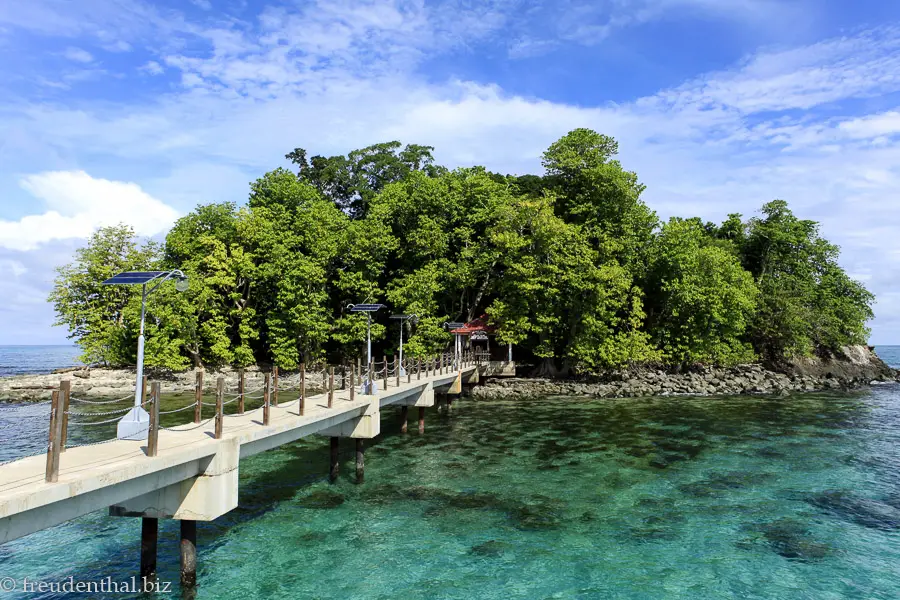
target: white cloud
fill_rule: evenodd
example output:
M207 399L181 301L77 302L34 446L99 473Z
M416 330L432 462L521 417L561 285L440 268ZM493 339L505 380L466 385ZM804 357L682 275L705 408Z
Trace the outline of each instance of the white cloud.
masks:
M94 178L82 171L56 171L27 176L21 182L22 187L37 199L43 200L48 210L44 213L27 215L16 221L0 220L0 247L20 251L32 250L50 241L76 238L85 239L98 227L124 223L132 226L138 235L149 236L168 229L178 216L176 210L145 193L137 184Z
M163 73L164 69L158 62L154 61L149 61L141 67L142 70L152 75L159 75Z
M212 9L212 3L208 0L189 0L192 4L203 10L208 11Z
M74 47L69 47L63 53L66 58L72 61L83 63L89 63L93 61L93 56L88 52L80 48Z

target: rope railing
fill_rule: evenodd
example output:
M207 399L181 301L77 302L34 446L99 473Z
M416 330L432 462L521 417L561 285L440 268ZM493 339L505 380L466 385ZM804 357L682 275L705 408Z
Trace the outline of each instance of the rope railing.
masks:
M179 407L161 411L162 399L159 382L153 382L148 395L146 378L142 386L140 406L146 408L150 415L147 454L155 457L158 446L158 431L164 430L176 433L196 430L215 422L215 438L222 438L225 417L237 417L263 411L263 423L268 426L271 409L276 408L302 416L310 390L316 391L312 395L325 396L331 409L338 389L349 390L349 400L353 401L356 393L372 392L370 383L385 388L400 386L414 380L450 373L480 360L477 352L463 352L462 354L444 353L422 357L389 360L386 356L367 365L360 361L334 366L322 364L308 370L301 364L299 371L280 377L277 367L263 374L263 383L247 390L244 370L240 369L236 390L225 391L225 378L221 376L216 379L215 401L204 400L203 370L197 372L194 401ZM64 380L48 401L13 407L4 411L5 416L22 418L44 416L24 414L18 415L9 413L50 405L50 440L45 451L48 457L46 478L49 483L58 480L59 457L66 449L111 442L116 439L96 441L67 446L68 426L89 427L107 425L120 421L122 415L132 410L132 406L108 410L77 410L70 408L70 403L104 407L132 399L132 395L107 400L89 400L71 395L71 381ZM161 416L178 414L194 409L194 422L163 426L159 422ZM278 404L278 393L297 392L296 397L284 403ZM204 420L201 416L203 407L214 407L215 415ZM260 406L245 411L245 401L263 400ZM0 431L19 427L19 423L0 424ZM225 415L225 407L236 403L238 408Z

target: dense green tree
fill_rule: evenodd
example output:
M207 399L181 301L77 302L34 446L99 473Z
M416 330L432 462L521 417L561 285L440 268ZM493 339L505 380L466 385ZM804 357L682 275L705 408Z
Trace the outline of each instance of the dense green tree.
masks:
M202 205L176 222L163 245L138 240L126 226L97 231L71 264L61 268L51 298L60 322L81 346L86 362L133 363L140 313L139 288L100 286L101 280L126 269L181 268L191 280L187 293L177 293L166 283L147 300L147 365L178 369L193 365L273 363L288 369L303 361L354 359L364 353L366 316L348 312L348 304L383 302L389 307L374 316L372 331L376 354L396 352L398 322L388 320L390 312L418 315L417 324L407 323L406 353L415 358L440 351L453 341L443 324L487 315L501 343L512 343L545 374L596 371L647 362L733 364L761 357L771 363L866 341L873 297L838 266L838 248L819 237L817 223L797 219L781 200L763 206L762 216L745 221L736 213L719 225L694 219L673 219L662 226L641 198L645 186L617 160L616 140L583 128L563 136L543 153L543 175L502 175L477 167L448 170L433 164L432 147L387 142L333 157L311 157L301 147L288 154L299 173L277 168L253 182L246 207L225 203Z
M680 364L700 363L733 364L752 361L754 357L745 335L756 308L758 293L751 274L744 269L736 256L716 243L699 219L673 219L665 224L654 242L647 287L648 298L653 301L649 325L654 341L669 362Z

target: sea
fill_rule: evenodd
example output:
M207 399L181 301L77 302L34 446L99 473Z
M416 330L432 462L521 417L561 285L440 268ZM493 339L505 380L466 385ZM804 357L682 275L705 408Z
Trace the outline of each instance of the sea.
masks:
M559 396L513 401L459 399L449 411L427 410L425 433L401 433L397 411L383 410L381 436L367 443L365 484L355 484L351 441L341 440L341 475L335 484L328 484L328 439L314 437L240 461L240 507L198 528L199 598L436 600L441 599L708 599L730 598L780 600L895 599L900 597L900 387L889 383L854 392L798 394L787 397L694 397L600 400ZM20 586L8 598L85 598L60 592L22 593L21 581L129 581L138 571L141 523L138 519L114 518L103 510L0 546L0 578L11 578ZM158 597L179 598L178 522L160 522L159 579L172 585ZM11 371L72 365L71 353L0 347L1 364ZM45 435L42 422L31 435L14 437L0 428L0 450L11 445L20 454L35 449L21 440ZM878 347L878 354L900 369L900 347ZM16 422L5 411L26 409L0 405L0 424ZM109 431L85 435L77 441L100 439Z

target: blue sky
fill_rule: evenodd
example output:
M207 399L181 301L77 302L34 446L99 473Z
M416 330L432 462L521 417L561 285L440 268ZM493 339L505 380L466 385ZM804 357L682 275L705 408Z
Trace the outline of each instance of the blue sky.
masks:
M52 327L53 313L45 301L54 272L97 226L125 221L143 235L158 236L197 203L246 200L249 181L286 162L283 154L298 146L327 155L393 139L435 146L438 161L450 167L478 163L505 173L540 172L539 155L551 142L575 127L589 127L619 139L622 161L647 185L645 200L663 217L678 215L720 220L733 211L751 215L766 201L783 197L801 217L820 220L824 235L842 246L842 265L878 295L872 343L900 343L900 150L900 4L880 1L765 0L447 1L392 0L311 2L84 0L32 0L0 3L0 344L65 342L65 331Z

